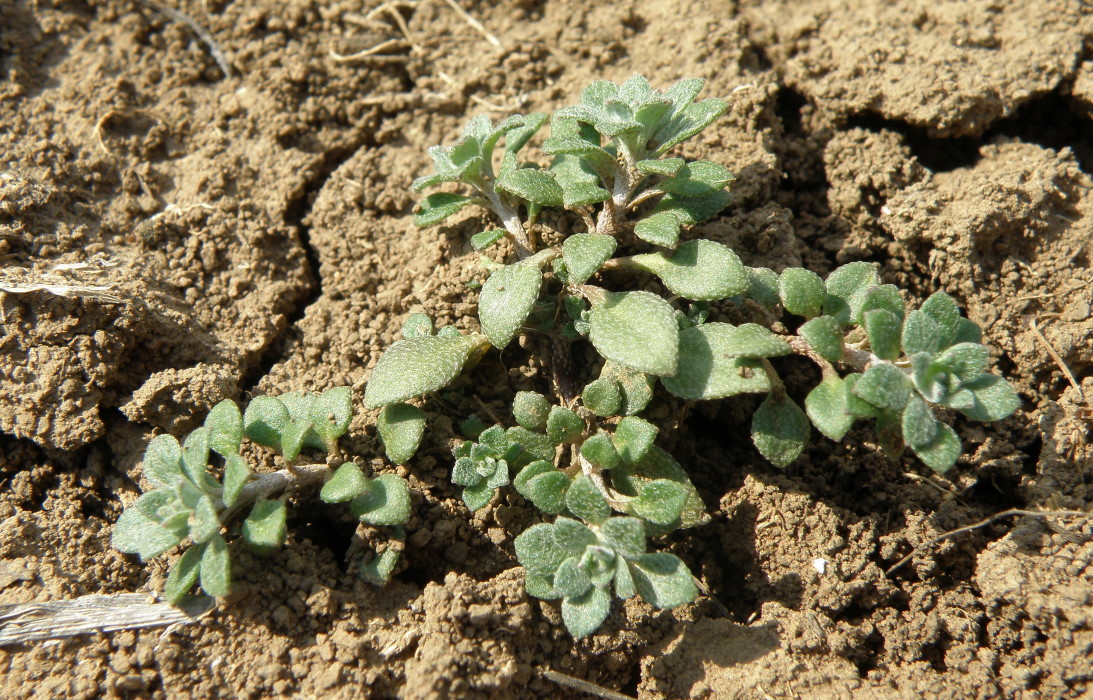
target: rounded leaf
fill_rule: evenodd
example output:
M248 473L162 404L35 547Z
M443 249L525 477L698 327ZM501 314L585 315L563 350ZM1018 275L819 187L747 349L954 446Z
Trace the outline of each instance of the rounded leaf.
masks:
M820 315L824 300L824 282L818 275L809 270L801 268L787 268L780 275L778 281L779 296L786 311L790 313L808 318L812 318Z
M569 281L573 284L583 284L611 257L617 246L617 241L612 235L580 233L571 235L563 242L562 248L564 261L569 273Z
M546 431L548 438L552 443L557 444L569 442L580 436L585 431L585 423L577 414L566 408L559 406L552 406L547 419Z
M494 271L482 288L479 301L479 314L482 330L494 347L502 349L509 343L526 320L538 298L542 280L542 273L536 265L524 262L506 266Z
M252 399L248 405L243 416L244 430L246 435L249 439L262 446L277 449L281 447L283 429L290 419L289 412L282 402L273 396L259 396Z
M962 413L975 420L986 421L994 421L1003 419L1015 412L1020 405L1020 399L1013 387L1003 378L994 374L984 373L974 380L965 384L965 388L969 389L974 396L975 404L970 408L960 409Z
M165 584L164 595L167 600L172 603L180 602L197 581L203 554L206 548L206 544L190 546L175 563L170 570Z
M693 602L698 593L693 575L682 561L674 555L666 553L651 553L642 555L628 564L637 591L645 601L659 608L671 608Z
M521 391L516 394L513 403L513 416L517 423L529 430L540 431L546 428L548 416L552 408L546 397L537 392Z
M281 546L285 539L286 529L287 511L283 502L279 500L258 500L243 524L241 529L244 539L253 550L261 554L268 553ZM205 588L203 576L202 588Z
M656 274L670 291L684 298L692 300L717 300L742 294L748 289L749 279L747 271L738 257L730 248L713 241L700 239L681 243L672 254L663 252L632 256L631 264Z
M841 360L845 352L844 338L841 326L832 316L820 316L811 319L799 327L798 334L807 341L814 351L823 358L833 363Z
M589 315L590 331L589 336L593 345L602 356L628 368L654 375L668 376L676 374L679 357L679 332L672 307L660 297L645 291L607 292L592 300L592 309Z
M178 441L173 435L163 434L157 436L150 441L142 459L143 475L155 488L171 488L183 477L182 464L182 450Z
M334 444L348 429L352 414L352 403L351 390L349 386L341 386L329 389L318 395L310 405L308 418L312 424L313 430L320 436L328 450L332 449Z
M806 413L816 428L827 437L837 441L842 439L850 429L856 417L848 413L847 403L849 390L844 380L835 375L826 378L809 393L805 400Z
M597 416L606 417L619 414L622 403L622 391L617 381L601 378L588 384L582 392L581 398L584 405Z
M207 544L202 554L199 570L201 588L209 595L217 597L224 597L230 592L231 576L230 556L226 542L222 536L216 535Z
M533 526L516 537L514 544L517 558L520 564L526 568L528 573L543 576L553 575L559 565L569 557L568 552L555 540L555 528L552 524L541 523Z
M679 521L690 494L690 489L680 483L665 479L659 479L644 484L636 501L633 502L631 512L638 517L658 525L671 525Z
M396 464L403 464L411 458L418 448L423 435L426 420L425 413L418 407L399 402L385 405L377 419L377 429L389 460Z
M352 514L364 522L376 525L404 525L409 518L411 510L411 501L407 482L394 474L383 474L368 482L367 493L352 501L350 506Z
M734 327L724 323L710 323L686 329L680 332L680 355L687 359L680 364L678 372L673 376L661 378L661 382L668 391L681 398L696 400L718 399L742 393L756 393L770 390L770 382L759 360L747 358L731 357L728 352L733 348Z
M320 499L327 503L338 503L352 500L364 494L368 488L368 481L359 466L352 462L346 462L339 467L330 479L325 483L320 491Z
M586 522L597 525L605 521L611 514L611 508L593 482L587 476L579 475L572 482L566 494L566 506L572 514Z
M224 489L221 497L225 506L231 507L238 498L243 488L250 479L251 470L245 459L240 454L232 454L225 457Z
M128 507L124 511L113 528L112 545L121 552L138 554L142 561L146 561L175 547L190 533L185 520L178 522L172 520L169 527L162 519L161 510L166 510L177 501L172 495L164 491L155 490L144 494Z
M866 290L878 280L875 268L872 264L864 262L853 262L838 268L829 275L825 283L825 297L823 305L823 314L833 316L840 324L860 323L862 305L865 299Z
M575 639L580 639L589 635L599 628L609 613L611 599L609 593L604 589L592 587L583 596L563 599L561 606L562 618L567 629Z
M553 175L545 171L532 168L521 168L505 173L498 178L497 187L502 190L529 202L543 206L561 206L563 202L563 191L561 187L556 181Z
M242 416L238 407L234 401L225 399L215 405L206 418L204 425L210 432L209 445L212 450L225 457L239 452L243 429Z
M937 426L937 435L930 443L912 448L916 455L928 466L937 472L944 473L953 466L959 457L962 449L959 438L953 429L947 425L939 422Z
M653 444L658 432L658 428L648 421L638 417L629 416L621 419L616 428L613 437L614 445L623 461L633 464L638 462L645 458Z
M445 386L458 375L474 351L482 346L482 339L474 336L444 337L428 336L398 341L392 345L380 359L372 373L366 389L364 401L367 408L374 408L435 391Z
M612 517L603 523L600 529L600 539L609 547L619 554L628 557L635 557L645 552L646 544L646 537L644 525L640 519L631 517Z
M878 408L899 411L905 406L910 396L912 385L910 378L894 365L887 363L874 363L866 371L852 388L853 393L873 406Z
M802 452L810 436L809 422L803 410L791 399L783 393L779 396L768 395L753 415L752 426L752 439L760 453L777 467L785 467L794 461Z

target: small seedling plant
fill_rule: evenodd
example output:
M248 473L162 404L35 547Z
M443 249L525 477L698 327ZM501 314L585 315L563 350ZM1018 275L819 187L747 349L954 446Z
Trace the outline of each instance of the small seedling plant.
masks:
M220 402L208 413L204 425L189 433L182 443L167 433L150 441L142 460L143 477L152 487L125 510L113 530L113 546L147 561L180 546L184 549L169 571L164 596L171 602L180 602L196 584L209 596L227 596L231 589L231 550L239 543L259 554L268 554L283 545L287 532L287 498L317 489L323 503L348 505L349 511L364 524L389 527L395 540L404 539L402 528L410 516L410 497L406 481L394 474L382 474L369 479L354 461L342 462L337 440L347 431L352 415L350 387L338 387L319 394L301 393L255 397L243 413L231 399ZM391 546L361 566L360 576L377 586L387 582L398 559L399 546ZM254 444L274 451L285 461L285 469L257 475L242 453L244 437ZM312 464L301 458L304 453L327 453L327 461Z
M542 336L551 377L549 391L515 393L511 425L487 426L474 416L462 425L468 439L455 447L452 477L469 509L480 510L509 485L553 520L534 525L514 540L530 596L560 601L563 623L577 639L595 631L609 615L612 597L639 596L656 607L671 608L694 601L698 588L684 561L670 553L650 551L650 540L709 520L686 470L657 444L659 427L640 416L660 390L685 401L720 400L746 393L764 395L751 420L751 439L761 455L780 468L798 458L815 428L830 439L842 440L857 421L871 421L880 447L894 458L908 447L928 466L941 473L953 467L961 453L960 438L944 420L957 413L982 422L1003 419L1019 406L1011 384L988 370L989 354L977 325L962 316L954 299L939 291L910 311L898 289L881 281L873 264L855 261L822 277L806 269L748 268L732 250L718 242L688 235L689 228L719 214L729 202L730 171L719 162L671 157L672 149L703 131L729 107L717 97L696 101L704 81L684 79L662 93L638 75L621 85L599 80L583 91L578 105L555 111L538 160L527 160L521 152L549 119L545 114L515 115L495 125L482 115L471 120L455 144L430 149L435 172L413 182L415 192L446 186L424 197L415 216L419 226L436 225L468 206L485 207L500 225L471 236L472 247L484 251L503 239L511 240L516 258L502 264L487 259L488 278L479 290L479 332L435 331L429 318L415 313L375 367L366 389L365 406L380 409L379 434L399 462L409 459L425 428L425 415L406 400L439 391L492 347L503 351L521 332ZM800 405L789 396L772 359L793 354L812 359L822 378ZM578 388L568 367L573 343L590 343L602 360L594 379ZM555 231L539 216L545 208L562 209L572 226ZM721 321L727 307L741 323Z

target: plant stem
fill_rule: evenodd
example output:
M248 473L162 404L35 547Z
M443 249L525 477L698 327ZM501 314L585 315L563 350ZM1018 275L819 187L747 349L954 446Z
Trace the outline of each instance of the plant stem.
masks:
M274 472L255 475L254 479L244 486L236 502L222 513L221 521L226 522L238 512L250 504L282 492L302 490L315 484L323 482L330 473L330 468L324 464L297 465Z

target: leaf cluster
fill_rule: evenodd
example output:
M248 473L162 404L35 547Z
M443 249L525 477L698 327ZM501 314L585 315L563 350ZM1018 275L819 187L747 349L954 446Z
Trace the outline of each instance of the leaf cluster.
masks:
M226 399L212 408L203 425L190 433L181 444L171 435L159 435L150 442L142 458L143 474L153 488L140 496L119 518L112 535L114 547L147 561L189 540L189 545L169 571L165 592L168 601L179 602L196 583L209 595L224 596L231 590L231 564L228 539L235 531L249 548L262 555L282 546L286 535L287 512L283 499L268 499L270 494L241 453L244 438L277 451L289 464L298 460L302 449L337 452L337 440L347 431L352 413L349 387L338 387L319 394L291 393L277 397L257 396L242 414L235 403ZM357 466L347 462L329 483L338 483L334 490L323 489L324 501L351 500L351 510L365 522L388 525L404 523L409 516L409 497L404 480L386 474L370 481L361 474L352 489L346 485L346 474ZM327 498L329 493L353 494L345 499ZM248 515L239 523L237 516L249 509Z

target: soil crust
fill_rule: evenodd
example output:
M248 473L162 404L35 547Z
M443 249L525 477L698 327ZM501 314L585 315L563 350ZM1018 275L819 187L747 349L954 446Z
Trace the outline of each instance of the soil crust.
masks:
M462 382L464 399L423 405L436 428L406 468L415 501L405 551L391 585L376 590L353 575L356 529L305 498L290 502L289 545L261 561L240 549L232 598L195 624L0 647L0 693L5 697L585 697L543 675L549 669L639 697L1081 697L1093 691L1093 520L1012 515L952 538L930 540L1003 511L1091 510L1093 398L1093 50L1093 8L1079 0L852 0L741 0L733 2L518 0L460 3L503 47L496 49L446 1L304 0L5 0L0 11L0 606L100 593L161 591L173 554L145 565L110 548L110 527L139 492L141 453L152 435L189 431L220 399L352 385L357 407L374 364L412 311L473 331L481 266L467 239L488 222L472 207L440 227L416 229L410 183L429 169L428 146L452 140L470 116L549 111L572 102L589 81L643 75L661 89L684 77L706 78L705 94L727 97L731 110L682 152L722 163L736 173L731 206L696 232L733 247L748 265L826 271L853 259L873 262L915 302L944 289L983 327L995 363L1020 389L1022 409L999 424L956 422L966 453L951 474L940 478L911 456L889 462L859 429L840 446L820 437L785 471L764 462L747 439L749 399L697 408L684 419L666 396L652 404L651 419L677 428L671 451L687 466L713 518L709 525L664 543L690 566L711 594L671 612L629 600L591 637L576 643L563 630L557 605L527 598L510 541L537 516L514 494L470 516L449 480L452 423L484 406L499 412L515 390L546 388L549 380L521 349L491 355ZM343 443L347 453L386 471L372 413L360 412ZM203 26L227 64L165 6ZM382 56L356 55L391 39Z

